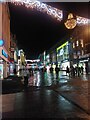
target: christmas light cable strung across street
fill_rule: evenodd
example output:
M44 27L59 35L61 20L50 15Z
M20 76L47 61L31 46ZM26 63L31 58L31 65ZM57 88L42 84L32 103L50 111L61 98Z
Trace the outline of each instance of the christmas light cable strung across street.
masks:
M11 1L7 0L0 0L1 3L6 2L10 2L15 4L16 5L23 5L28 8L35 9L37 9L39 11L44 12L56 19L61 22L62 19L63 21L63 11L56 8L49 6L51 5L46 5L46 4L39 2L41 1L33 0L9 0ZM68 20L67 18L67 22L65 26L68 24L70 29L72 29L77 25L83 25L90 24L90 19L89 19L79 16L76 15L76 19L71 20L73 19L71 18ZM72 27L70 27L71 25L69 24L72 24Z
M55 18L59 21L61 21L63 18L63 11L58 9L45 4L40 2L41 1L33 0L11 0L10 2L15 4L16 5L24 5L25 7L33 9L37 9L39 11L44 12L53 17L54 18ZM7 1L6 0L6 2L7 2Z

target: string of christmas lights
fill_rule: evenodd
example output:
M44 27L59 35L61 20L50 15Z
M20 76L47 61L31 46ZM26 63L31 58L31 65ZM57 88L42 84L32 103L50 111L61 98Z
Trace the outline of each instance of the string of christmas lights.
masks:
M55 18L60 21L63 19L63 11L56 8L50 6L46 4L39 2L41 1L33 0L0 0L0 2L3 2L1 3L6 2L10 2L15 4L16 5L23 5L27 8L36 9L39 11L44 12L53 17L54 18ZM76 16L76 20L78 25L83 25L90 24L90 19L84 18L85 17Z
M42 2L35 0L37 1L31 0L21 0L23 1L19 0L11 0L11 3L14 3L16 5L23 5L28 8L35 9L39 10L37 11L45 12L49 15L53 17L54 18L55 18L60 21L63 19L63 11L56 8L50 6L43 3L40 3Z

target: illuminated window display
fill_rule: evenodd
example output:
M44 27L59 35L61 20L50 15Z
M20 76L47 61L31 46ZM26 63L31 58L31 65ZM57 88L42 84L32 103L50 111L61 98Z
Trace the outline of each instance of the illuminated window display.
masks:
M61 69L64 70L66 69L66 66L70 67L70 63L68 62L69 60L69 51L68 42L65 43L57 48L57 60L59 64ZM67 63L67 64L66 65L66 63Z

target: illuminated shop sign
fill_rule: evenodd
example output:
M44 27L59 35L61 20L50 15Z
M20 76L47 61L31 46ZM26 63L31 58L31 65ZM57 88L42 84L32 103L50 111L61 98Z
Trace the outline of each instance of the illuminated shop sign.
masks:
M0 47L4 45L4 41L0 39Z
M3 50L2 51L2 55L7 58L8 58L8 54Z
M60 55L63 55L64 54L64 50L62 48L60 51Z
M57 48L57 59L60 63L61 60L61 62L66 60L69 59L69 52L68 45L68 41L66 42Z
M68 44L68 42L65 42L65 43L57 48L57 51L62 48Z

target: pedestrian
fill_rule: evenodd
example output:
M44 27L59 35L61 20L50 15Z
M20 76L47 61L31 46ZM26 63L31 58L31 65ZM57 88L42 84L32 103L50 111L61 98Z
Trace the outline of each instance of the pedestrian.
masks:
M26 68L23 70L24 80L24 87L27 88L28 84L28 80L29 72Z
M56 64L55 70L56 74L56 78L58 78L59 70L58 66Z
M15 76L17 76L17 72L15 68L13 71L13 72Z
M83 69L84 69L82 65L81 67L81 73L83 76Z
M81 74L81 69L79 65L78 70L78 76L82 75Z
M51 74L53 71L53 67L51 66L49 70L50 70Z
M70 71L68 65L66 68L66 75L69 75Z
M46 66L43 67L43 72L46 72L47 70Z
M75 76L77 76L78 71L78 67L77 66L74 68L75 72Z
M71 68L71 76L75 77L75 69L72 65Z
M87 75L88 73L88 66L85 67L86 73Z

